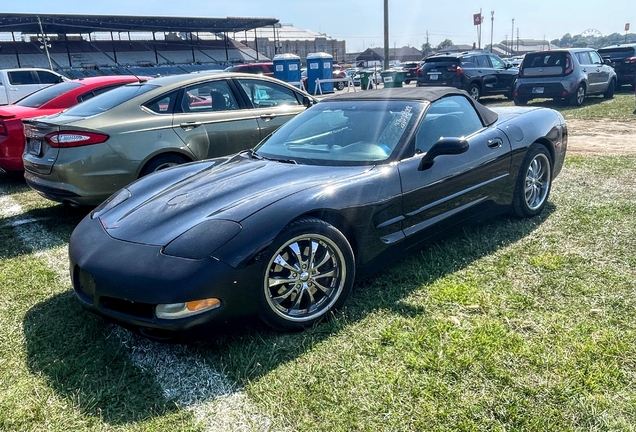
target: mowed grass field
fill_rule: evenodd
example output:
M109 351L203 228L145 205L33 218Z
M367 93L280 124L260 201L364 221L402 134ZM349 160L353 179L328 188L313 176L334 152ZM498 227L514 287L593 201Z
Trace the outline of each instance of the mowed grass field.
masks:
M350 298L332 319L301 333L279 334L257 323L212 335L208 340L187 345L166 345L147 341L82 310L75 300L68 275L67 246L71 232L88 210L71 210L39 197L18 177L0 173L0 431L322 431L635 431L636 425L636 156L610 157L567 157L564 169L554 183L549 204L540 217L524 220L503 216L465 228L369 278L358 281ZM625 92L610 101L591 97L581 109L562 109L567 118L632 120L633 94ZM548 101L542 105L563 108Z

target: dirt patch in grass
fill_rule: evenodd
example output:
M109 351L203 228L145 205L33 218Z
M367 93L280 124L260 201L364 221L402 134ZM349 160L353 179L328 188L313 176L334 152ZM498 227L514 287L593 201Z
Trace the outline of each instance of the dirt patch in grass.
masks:
M567 151L569 155L627 155L636 154L636 115L634 115L634 121L614 121L605 119L601 120L588 120L570 119L566 120L568 127L569 134L568 147Z

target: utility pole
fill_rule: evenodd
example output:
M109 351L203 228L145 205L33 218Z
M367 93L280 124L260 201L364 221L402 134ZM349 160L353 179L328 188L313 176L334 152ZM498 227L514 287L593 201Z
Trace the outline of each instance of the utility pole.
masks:
M510 44L510 52L511 56L513 55L514 45L514 23L515 19L513 17L512 19L512 26Z
M385 70L389 69L389 20L388 16L389 12L388 7L388 0L384 0L384 68Z
M491 54L493 51L493 43L494 25L494 11L491 11L491 35L490 48Z

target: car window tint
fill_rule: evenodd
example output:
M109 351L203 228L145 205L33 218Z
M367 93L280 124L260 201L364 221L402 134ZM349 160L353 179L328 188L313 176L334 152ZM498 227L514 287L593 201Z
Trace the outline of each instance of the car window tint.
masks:
M259 80L255 80L239 79L238 81L255 108L267 108L275 106L290 105L302 105L302 98L299 98L298 94L292 90L277 84Z
M588 52L577 52L576 55L577 58L579 63L584 65L589 64L591 64L590 58Z
M61 82L62 80L59 76L50 72L44 71L37 71L37 74L39 78L40 83L47 84L53 84Z
M431 104L416 134L415 145L416 153L425 153L442 137L461 137L470 135L483 127L482 123L473 106L466 97L460 96L451 96L438 100Z
M171 113L176 101L179 96L179 89L170 93L151 100L143 105L145 107L152 111L160 114L165 113Z
M479 55L474 57L476 57L476 62L479 67L490 67L490 64L488 60L488 57L484 55Z
M184 112L224 111L238 109L238 105L234 96L226 80L218 80L216 81L200 83L186 88L181 102L181 106Z
M494 56L489 56L493 68L502 69L506 68L505 67L505 63L499 58Z
M117 84L104 87L96 89L93 90L80 95L77 98L78 102L82 102L92 98L98 95L106 92L113 89L125 84L126 83L120 83L122 84Z
M149 83L135 84L122 86L94 97L85 102L70 108L65 113L71 116L88 117L109 110L131 99L157 88L157 86Z
M9 81L11 85L19 85L36 84L38 83L34 76L32 75L31 71L13 71L8 73Z
M28 107L37 108L57 97L82 85L77 82L73 82L69 81L50 86L29 95L16 102L16 105Z
M603 64L603 62L601 58L596 51L592 51L590 52L589 52L592 64Z

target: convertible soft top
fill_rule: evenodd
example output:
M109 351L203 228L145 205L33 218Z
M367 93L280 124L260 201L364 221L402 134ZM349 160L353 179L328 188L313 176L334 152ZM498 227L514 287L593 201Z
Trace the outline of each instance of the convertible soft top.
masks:
M343 93L323 99L323 101L328 101L335 100L339 101L354 100L413 100L433 102L448 96L457 95L463 95L471 102L480 116L484 125L488 126L496 122L499 115L473 99L463 90L458 89L454 87L415 87L391 88L354 92Z

